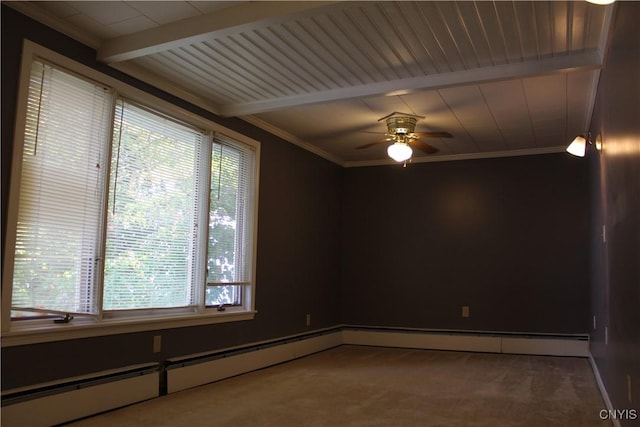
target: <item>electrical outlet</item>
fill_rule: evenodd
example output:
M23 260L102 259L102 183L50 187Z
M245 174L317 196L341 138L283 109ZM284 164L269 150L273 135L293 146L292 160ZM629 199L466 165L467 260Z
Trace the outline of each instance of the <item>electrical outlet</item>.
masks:
M159 335L157 335L153 337L153 353L160 353L161 351L161 336Z
M468 318L469 316L469 306L462 306L462 317L464 318Z
M311 326L311 314L307 314L306 317L306 326L309 327Z

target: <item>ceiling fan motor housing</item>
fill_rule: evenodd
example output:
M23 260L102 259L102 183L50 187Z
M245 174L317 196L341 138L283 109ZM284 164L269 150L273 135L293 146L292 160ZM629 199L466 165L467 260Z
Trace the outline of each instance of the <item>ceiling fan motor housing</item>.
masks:
M407 134L414 133L416 123L416 119L411 117L396 117L390 118L387 121L388 132L391 134Z
M379 120L386 120L387 129L389 135L409 135L414 133L417 120L424 117L403 113L395 112Z

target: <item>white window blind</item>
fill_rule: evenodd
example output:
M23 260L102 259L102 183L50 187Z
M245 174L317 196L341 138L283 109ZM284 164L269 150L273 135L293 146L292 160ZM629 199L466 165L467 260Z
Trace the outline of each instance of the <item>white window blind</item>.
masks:
M177 122L167 117L128 102L118 101L115 116L109 191L103 304L104 310L124 310L191 306L197 302L195 287L197 213L198 209L198 170L200 150L204 136L203 132Z
M34 61L31 68L21 175L13 277L12 309L28 309L57 312L96 313L98 309L94 283L98 275L104 179L106 153L111 113L111 95L105 88L39 61Z
M241 304L241 293L243 286L250 282L252 274L251 268L252 264L251 259L253 235L253 201L255 153L250 147L233 142L222 137L215 137L212 150L210 205L208 239L206 304L211 305L229 304L236 305Z

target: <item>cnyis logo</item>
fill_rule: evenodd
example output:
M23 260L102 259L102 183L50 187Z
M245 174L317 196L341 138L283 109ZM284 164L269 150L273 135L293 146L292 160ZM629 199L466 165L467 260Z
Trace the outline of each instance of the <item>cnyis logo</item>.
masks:
M603 408L599 413L600 419L605 420L634 420L638 419L638 413L636 409L612 409L608 410Z

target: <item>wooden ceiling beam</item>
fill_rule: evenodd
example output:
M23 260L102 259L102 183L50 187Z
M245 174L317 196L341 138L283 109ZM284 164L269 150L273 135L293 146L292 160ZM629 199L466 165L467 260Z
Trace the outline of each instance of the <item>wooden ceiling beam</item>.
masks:
M595 50L590 52L560 56L539 60L534 60L488 67L415 77L361 85L316 92L301 95L291 96L246 103L228 104L220 107L219 114L226 116L243 116L322 102L328 102L361 97L398 94L400 90L403 94L418 90L443 88L447 87L537 76L580 70L601 69L603 59L601 53Z
M212 39L218 37L256 27L285 21L295 16L299 17L309 13L316 13L319 8L331 6L339 2L327 1L293 1L271 2L258 1L247 3L243 2L238 5L207 14L185 19L135 33L107 40L98 48L97 59L106 63L114 63L128 60Z

